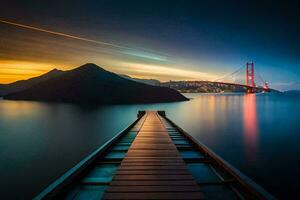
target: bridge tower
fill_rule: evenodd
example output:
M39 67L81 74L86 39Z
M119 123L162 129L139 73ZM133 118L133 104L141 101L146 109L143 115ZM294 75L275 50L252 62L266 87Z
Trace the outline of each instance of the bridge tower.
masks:
M267 82L265 82L263 87L265 92L270 92L269 83Z
M254 87L256 86L255 84L254 69L254 63L252 62L247 62L246 65L246 85L248 86L247 91L249 93L254 93Z

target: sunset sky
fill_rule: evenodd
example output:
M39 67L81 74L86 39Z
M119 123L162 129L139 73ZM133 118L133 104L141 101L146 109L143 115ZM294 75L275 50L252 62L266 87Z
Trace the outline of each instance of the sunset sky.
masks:
M0 10L0 83L7 83L39 75L54 68L63 69L72 69L88 62L92 62L108 70L141 78L155 78L163 81L172 80L213 80L242 67L248 61L254 61L256 70L270 83L271 87L279 88L286 85L298 84L300 76L299 57L300 35L300 17L298 13L299 6L291 3L276 3L272 1L227 1L111 1L28 1L2 0Z

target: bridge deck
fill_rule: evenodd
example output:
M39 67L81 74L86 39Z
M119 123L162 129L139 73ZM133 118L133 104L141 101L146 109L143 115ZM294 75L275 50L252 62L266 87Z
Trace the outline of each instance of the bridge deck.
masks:
M145 121L122 162L112 182L111 182L104 195L104 199L187 199L204 199L203 195L199 187L193 177L189 172L186 165L169 135L166 128L158 116L157 112L147 112Z

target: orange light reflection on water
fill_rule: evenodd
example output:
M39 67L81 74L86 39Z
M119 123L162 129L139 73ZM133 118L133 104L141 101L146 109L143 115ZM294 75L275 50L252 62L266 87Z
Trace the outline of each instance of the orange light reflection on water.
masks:
M246 94L244 98L244 112L243 117L244 133L244 137L246 157L247 158L249 162L255 161L256 156L258 149L258 126L257 121L256 100L256 95L254 94Z
M2 100L1 104L0 105L0 113L4 118L11 119L24 118L28 115L32 115L32 113L36 113L41 107L41 104L37 103L22 101L12 101Z

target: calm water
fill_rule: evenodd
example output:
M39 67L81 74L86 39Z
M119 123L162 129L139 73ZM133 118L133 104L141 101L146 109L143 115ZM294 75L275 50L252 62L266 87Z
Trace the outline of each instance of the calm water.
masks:
M90 107L81 107L63 104L51 104L32 102L8 101L0 100L0 199L30 199L46 186L102 144L124 128L134 120L138 110L155 109L166 110L167 116L196 138L212 149L226 160L278 197L296 194L300 189L300 125L300 96L279 94L275 95L260 94L256 95L228 94L209 94L197 95L189 94L192 100L188 102L146 105L133 105Z

